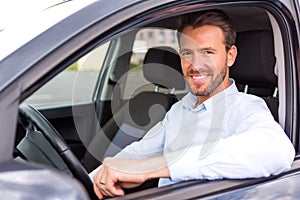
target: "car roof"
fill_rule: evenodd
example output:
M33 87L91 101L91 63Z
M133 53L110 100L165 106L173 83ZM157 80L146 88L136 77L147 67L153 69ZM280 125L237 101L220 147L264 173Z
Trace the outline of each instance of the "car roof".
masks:
M108 4L106 0L87 0L91 2L85 6L81 6L77 7L78 11L71 12L70 16L68 16L57 22L42 31L38 31L25 41L11 46L7 40L5 44L9 44L10 51L5 50L7 53L0 53L0 74L4 74L0 78L0 92L8 86L14 81L18 79L24 73L33 67L37 62L43 60L43 58L51 52L55 52L59 56L56 50L64 43L70 40L83 31L91 27L96 23L103 22L104 23L103 27L108 27L100 30L104 31L114 24L122 21L122 17L115 13L138 2L145 2L141 0L129 0L117 1L113 4ZM38 68L44 72L49 70L53 67L48 65L44 68ZM4 48L4 40L0 35L1 52ZM103 20L108 17L111 17L111 20ZM12 37L9 41L12 41L14 37ZM79 2L84 0L75 0ZM76 42L72 44L79 45ZM16 38L18 34L14 34ZM89 33L93 35L93 32ZM72 49L74 48L68 47ZM18 59L14 58L18 57Z
M0 23L0 44L1 42L0 60L1 60L12 52L18 48L22 46L60 21L65 18L73 14L77 11L96 1L97 0L74 0L70 1L60 0L52 0L50 1L41 1L45 3L38 3L35 1L32 5L29 3L23 3L19 2L20 6L24 6L24 9L16 9L13 4L18 2L13 0L11 3L12 4L6 3L0 7L2 11L14 9L16 12L2 12L1 17L2 19ZM15 13L19 14L15 17ZM14 13L14 15L10 14Z

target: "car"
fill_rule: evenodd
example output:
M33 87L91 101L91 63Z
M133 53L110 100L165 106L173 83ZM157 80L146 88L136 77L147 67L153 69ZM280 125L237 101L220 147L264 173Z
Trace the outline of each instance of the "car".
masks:
M234 180L190 180L157 189L157 180L149 181L136 188L126 190L126 195L119 199L280 199L284 198L299 199L300 192L296 187L300 181L299 142L300 131L299 127L300 45L299 0L244 0L236 1L220 0L216 1L200 0L126 0L109 2L105 0L75 1L62 1L29 19L21 16L18 24L1 28L0 77L0 168L1 194L12 199L96 199L88 173L102 163L104 156L111 156L123 149L128 144L139 139L156 123L162 119L170 107L187 93L188 89L181 75L176 32L178 19L181 15L207 9L221 9L233 19L237 30L237 39L238 55L236 63L230 69L230 74L235 80L240 91L256 95L264 99L274 117L283 128L296 149L296 156L291 169L281 174L263 178ZM58 16L54 14L59 10L64 11Z

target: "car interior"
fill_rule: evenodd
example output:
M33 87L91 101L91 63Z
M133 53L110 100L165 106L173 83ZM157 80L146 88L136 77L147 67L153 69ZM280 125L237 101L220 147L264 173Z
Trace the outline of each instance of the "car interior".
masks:
M142 40L136 38L142 30L153 30L159 33L163 30L169 30L175 33L179 15L191 11L187 9L176 13L162 16L158 20L152 19L139 25L126 32L122 33L107 41L109 44L105 53L100 52L104 58L102 64L94 63L98 68L96 82L93 88L93 94L89 101L65 103L54 103L37 106L30 103L30 99L34 94L19 107L19 122L17 132L15 158L42 164L58 170L65 174L73 176L77 178L86 185L90 185L87 174L100 164L105 156L113 156L131 142L139 140L152 126L162 119L173 104L181 99L189 91L182 75L180 60L177 47L161 41L153 45L147 45L137 49L135 45ZM238 49L238 54L236 62L230 69L230 75L235 81L240 91L262 97L270 109L275 119L284 127L286 112L285 57L282 34L279 30L279 25L275 17L263 8L255 7L238 6L221 8L231 16L234 21L237 31L236 45ZM96 50L105 44L100 44L92 52L100 53ZM138 62L133 66L134 56L138 57ZM76 93L75 83L69 89ZM73 80L79 84L80 79L77 75ZM148 187L155 187L155 183L151 183ZM290 138L290 131L286 129L288 135ZM141 79L140 83L135 79ZM92 188L88 192L92 194Z

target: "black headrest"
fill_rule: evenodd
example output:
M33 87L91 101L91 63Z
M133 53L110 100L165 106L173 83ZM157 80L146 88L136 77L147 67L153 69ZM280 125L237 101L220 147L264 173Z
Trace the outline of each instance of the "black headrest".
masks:
M237 33L236 45L238 50L237 58L234 65L230 69L230 76L234 79L239 83L250 87L261 88L259 87L268 88L275 88L277 85L277 77L274 72L276 60L274 53L274 44L272 32L263 30L261 31L249 31L241 32Z
M146 79L150 82L161 87L172 89L173 88L177 90L181 90L185 89L185 81L182 72L180 58L176 50L170 47L166 46L159 47L151 48L147 51L144 61L143 66L143 72Z

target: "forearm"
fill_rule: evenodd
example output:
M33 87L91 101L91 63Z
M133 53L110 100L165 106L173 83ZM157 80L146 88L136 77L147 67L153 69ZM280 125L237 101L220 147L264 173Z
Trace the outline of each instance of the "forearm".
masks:
M165 158L162 156L157 156L159 157L154 157L140 160L136 160L117 158L106 158L103 165L107 167L111 168L124 174L128 174L128 179L129 180L125 179L121 181L130 181L130 177L137 176L141 176L145 177L142 179L148 180L156 178L160 178L162 177L166 178L170 176L167 164Z
M146 173L146 179L148 180L158 178L168 178L170 177L170 173L168 168L167 163L164 157L162 156L158 156L160 157L155 157L147 159L141 162L143 166L142 168L144 168L147 170Z

